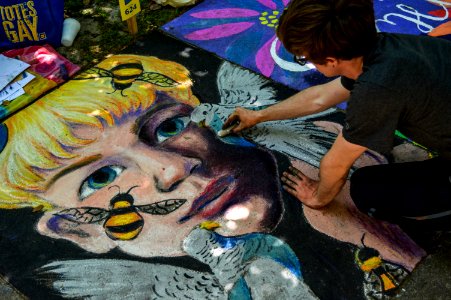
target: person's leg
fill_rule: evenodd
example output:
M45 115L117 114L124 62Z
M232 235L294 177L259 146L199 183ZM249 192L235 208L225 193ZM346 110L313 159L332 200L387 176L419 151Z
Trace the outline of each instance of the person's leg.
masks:
M355 171L351 177L351 197L358 208L373 217L408 226L414 226L418 228L451 230L451 161L439 159L431 159L426 161L390 164L364 167Z

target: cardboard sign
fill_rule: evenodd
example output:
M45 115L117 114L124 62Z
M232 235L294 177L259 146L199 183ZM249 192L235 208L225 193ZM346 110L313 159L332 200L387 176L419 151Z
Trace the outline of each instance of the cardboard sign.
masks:
M141 11L141 9L139 0L119 0L119 2L121 14L122 21L124 21L134 16Z

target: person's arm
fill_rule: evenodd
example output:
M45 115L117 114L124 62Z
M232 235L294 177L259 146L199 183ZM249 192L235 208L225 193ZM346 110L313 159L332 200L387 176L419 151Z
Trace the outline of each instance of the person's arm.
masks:
M311 87L301 91L286 99L265 109L257 111L249 110L239 107L231 114L224 124L223 128L227 128L234 123L240 122L232 131L237 132L253 126L261 122L295 118L321 112L346 100L351 93L341 85L341 78L337 78L327 83Z
M316 209L322 208L329 204L336 196L340 191L345 183L350 169L356 160L368 148L346 141L340 133L332 147L320 162L319 181L314 180L306 176L301 171L291 166L289 171L284 173L282 177L282 181L286 190L297 198L307 206Z

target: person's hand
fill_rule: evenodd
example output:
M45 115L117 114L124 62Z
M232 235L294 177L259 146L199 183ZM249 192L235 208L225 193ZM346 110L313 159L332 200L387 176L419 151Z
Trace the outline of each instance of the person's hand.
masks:
M260 122L258 117L259 115L258 111L249 110L241 107L237 107L235 110L228 118L225 122L222 128L225 129L233 125L234 124L239 124L235 127L234 127L232 131L236 133L244 129L250 128Z
M308 177L295 167L290 166L288 170L283 173L281 180L283 183L283 188L289 193L295 197L303 203L309 207L317 209L323 207L323 205L319 205L319 202L317 198L317 193L319 182Z

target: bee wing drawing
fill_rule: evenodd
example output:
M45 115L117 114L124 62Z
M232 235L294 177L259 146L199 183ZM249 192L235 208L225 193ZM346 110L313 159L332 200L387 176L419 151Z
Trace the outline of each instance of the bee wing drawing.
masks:
M369 272L365 273L364 288L364 292L367 299L386 299L390 296L392 292L397 290L400 285L408 275L409 273L405 268L399 265L385 261L381 267L384 272L381 274L376 274L376 272Z
M390 262L384 261L384 270L385 268L386 272L389 272L398 283L402 283L410 273L403 266Z
M77 223L82 223L86 224L95 223L99 222L103 220L108 216L109 212L106 210L100 208L90 207L83 207L79 208L72 208L63 210L54 214L64 219Z
M170 213L174 211L184 204L187 200L185 199L167 199L169 200L165 200L146 205L136 206L137 209L145 213L156 215L165 215Z
M105 69L97 67L94 67L84 71L75 77L73 78L76 80L90 79L104 77L112 77L112 73L109 71Z
M165 87L173 87L178 85L179 83L172 79L162 74L154 72L146 72L137 77L136 80L148 82L158 86Z

